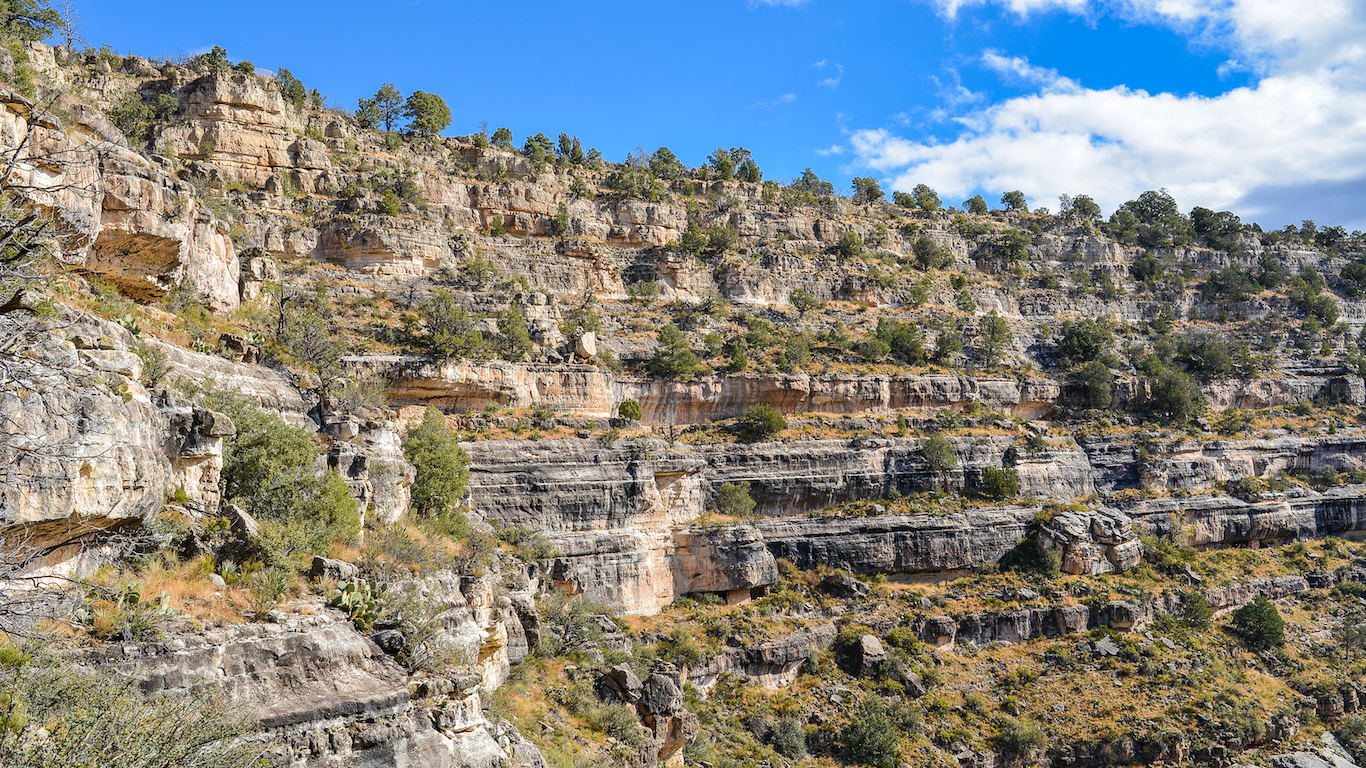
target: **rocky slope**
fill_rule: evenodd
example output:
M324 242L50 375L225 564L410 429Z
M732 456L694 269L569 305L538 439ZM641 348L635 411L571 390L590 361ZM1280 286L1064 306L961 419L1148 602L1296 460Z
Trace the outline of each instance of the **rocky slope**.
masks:
M467 137L382 136L341 112L291 103L270 76L31 45L27 51L47 102L0 88L0 148L16 156L14 203L54 218L62 268L0 318L6 367L0 380L1 533L42 550L42 574L89 572L109 533L149 526L169 500L196 525L219 514L224 445L235 425L198 399L205 391L230 391L319 436L317 467L338 470L373 538L409 523L416 469L403 458L402 433L430 405L462 434L469 463L469 540L515 531L543 535L547 548L482 575L420 572L384 576L439 608L441 632L460 653L459 674L414 678L395 662L394 635L364 633L313 597L272 615L273 620L102 647L82 663L141 678L146 695L209 688L262 717L258 738L276 765L543 766L543 756L509 724L484 712L542 636L536 593L576 595L650 625L633 637L603 614L583 655L611 672L535 668L575 685L591 674L598 698L627 708L641 738L573 746L632 765L701 761L685 751L702 733L691 690L727 701L733 681L809 694L819 659L851 653L836 635L867 620L857 654L871 671L893 629L965 659L1036 641L1103 640L1111 629L1156 649L1148 630L1187 612L1196 594L1221 613L1263 596L1296 607L1365 577L1359 563L1250 572L1206 585L1192 567L1148 577L1159 547L1256 550L1366 532L1366 387L1355 355L1366 307L1341 267L1364 251L1360 237L1331 244L1247 228L1222 245L1207 238L1150 247L1099 223L1015 210L976 216L855 203L790 185L722 180L702 171L656 180L645 195L627 190L636 166L535 159ZM1190 743L1157 741L1052 752L1053 765L1190 759ZM683 641L659 633L698 603L721 612L699 624L725 647L678 664L646 654ZM1053 558L1067 587L957 594L954 584ZM1101 319L1107 339L1091 357L1109 382L1099 399L1062 341L1069 321ZM429 301L445 298L487 342L470 354L440 355ZM852 576L934 586L893 618L860 602L892 599ZM996 764L979 739L950 732L931 753L964 764ZM1174 360L1204 412L1171 414L1159 405ZM674 324L698 365L660 376L664 325ZM787 416L786 425L751 443L734 421L761 404ZM1278 277L1229 296L1213 275L1263 275L1274 264ZM541 745L582 725L548 716L534 723ZM742 488L753 509L717 509L725 486ZM786 624L763 636L733 629L777 616ZM813 749L834 756L825 725L812 719ZM999 315L1010 337L992 348L988 324ZM511 310L526 322L525 350L507 326ZM128 122L129 99L161 113ZM1193 645L1183 671L1217 654ZM1266 744L1260 737L1223 740L1241 750ZM930 436L946 440L948 455L931 459ZM921 679L895 681L911 699ZM1227 763L1214 745L1198 759ZM1199 345L1223 339L1222 358Z

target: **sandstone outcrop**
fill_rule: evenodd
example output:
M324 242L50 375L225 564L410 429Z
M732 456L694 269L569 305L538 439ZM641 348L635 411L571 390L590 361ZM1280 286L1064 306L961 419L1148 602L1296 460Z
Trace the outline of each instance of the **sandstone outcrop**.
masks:
M837 633L836 625L829 623L819 623L773 639L741 648L728 648L688 670L689 681L704 691L709 690L723 674L741 675L755 683L769 689L783 688L792 683L808 660L833 646Z
M215 692L260 719L260 731L251 738L275 742L265 755L270 764L308 768L405 765L486 768L511 765L520 768L540 768L545 765L539 753L506 723L491 724L482 713L480 674L471 674L455 682L427 680L411 687L404 670L333 611L306 616L288 615L284 624L238 625L194 635L180 635L163 642L110 646L93 653L84 662L92 668L134 677L148 696L197 690ZM477 623L474 610L452 609L463 617L454 624Z
M70 265L110 281L128 295L144 299L160 298L176 285L189 282L198 288L202 300L214 310L227 311L239 306L238 279L239 266L227 225L197 202L192 188L128 148L116 129L91 109L75 110L74 124L67 126L14 91L0 88L0 147L7 153L17 153L18 186L27 202L51 212L69 234L62 258Z
M1143 548L1135 533L1131 518L1119 511L1102 509L1083 512L1061 512L1039 528L1037 542L1041 553L1056 553L1064 573L1094 575L1124 571L1138 564L1143 554Z
M123 328L80 313L69 313L63 321L7 318L3 321L20 354L10 363L9 380L0 387L0 444L7 473L0 515L0 529L47 553L47 563L54 566L74 556L81 545L104 531L148 520L177 488L205 508L217 506L223 438L235 431L230 420L169 393L150 394L140 383L141 361L132 351L133 337ZM81 567L78 561L64 567Z
M417 470L404 459L400 437L392 418L371 419L356 415L328 414L321 430L331 444L326 454L326 463L329 468L337 470L355 497L363 520L372 519L390 526L409 510L411 499L411 488Z

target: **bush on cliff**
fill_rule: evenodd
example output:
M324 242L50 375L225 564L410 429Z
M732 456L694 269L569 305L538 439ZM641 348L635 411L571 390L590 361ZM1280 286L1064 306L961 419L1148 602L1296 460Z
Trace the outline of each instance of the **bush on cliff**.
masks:
M624 399L618 408L618 412L621 418L637 421L642 417L643 412L639 402L633 399Z
M986 467L982 470L978 491L982 497L995 501L1002 501L1015 498L1019 492L1019 474L1014 468L1004 467Z
M696 374L700 366L698 358L689 348L686 337L675 325L669 323L660 328L657 338L658 345L651 363L651 371L658 376L669 378L690 379Z
M1047 736L1037 725L1021 720L1008 717L1002 719L997 725L995 737L996 744L1004 752L1014 755L1024 755L1042 748L1047 744Z
M1102 409L1110 407L1113 400L1113 387L1114 377L1109 368L1102 362L1093 360L1081 368L1076 375L1076 381L1081 387L1083 404L1088 408Z
M1257 648L1279 647L1285 644L1284 621L1275 605L1264 596L1258 595L1252 602L1234 611L1231 618L1231 629L1250 646Z
M468 487L469 473L467 456L459 444L457 435L447 426L444 417L438 409L428 406L420 424L409 428L403 442L404 457L416 468L416 476L411 491L411 508L416 517L430 519L444 519L451 515L464 496Z
M321 449L312 432L290 425L239 397L218 392L207 397L208 406L231 417L237 432L224 440L224 464L220 482L223 498L237 504L262 523L261 538L270 553L285 555L297 553L325 554L333 542L353 540L361 528L356 501L334 469L320 474L313 470Z
M1198 385L1189 375L1175 369L1167 368L1158 372L1149 382L1150 406L1153 411L1173 423L1184 423L1200 415L1205 410L1205 401Z
M778 410L771 406L761 404L752 407L740 418L738 426L741 441L751 443L769 440L778 435L786 426L786 420Z
M948 472L952 471L958 464L956 452L951 443L943 436L939 434L933 434L921 444L922 457L926 466L926 470L934 476L935 486L944 479Z
M473 358L478 359L483 355L485 341L477 326L477 322L449 291L440 291L421 303L417 308L417 312L422 321L423 328L421 342L428 352L439 359Z
M716 507L721 513L742 519L746 519L753 514L755 503L750 493L750 482L741 483L725 483L720 486L716 499Z
M871 695L863 698L850 722L842 731L841 740L850 759L857 763L878 768L891 768L896 765L899 753L899 735L881 700Z
M533 351L534 347L525 318L520 309L514 303L500 313L497 320L498 335L497 344L500 356L507 360L514 362L523 361Z
M204 768L243 768L260 765L261 743L243 739L254 727L223 702L204 694L159 696L145 702L139 694L137 680L116 675L98 675L47 660L33 662L24 653L6 653L0 668L0 756L0 765L22 768L92 768L115 765L137 768L195 765Z

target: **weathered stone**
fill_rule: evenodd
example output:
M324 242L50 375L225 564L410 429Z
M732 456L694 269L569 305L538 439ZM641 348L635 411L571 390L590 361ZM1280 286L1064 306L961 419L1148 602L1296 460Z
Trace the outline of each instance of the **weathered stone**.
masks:
M590 331L581 335L576 342L575 352L578 356L592 361L597 355L597 340L596 333Z
M315 556L312 561L309 578L313 580L330 579L337 581L349 581L358 577L360 573L359 566L343 561L319 556Z
M598 678L596 689L600 698L606 699L615 698L623 703L633 705L640 700L642 692L642 683L627 664L620 664L605 672Z
M655 716L674 714L682 708L684 699L676 675L663 671L656 671L650 675L641 686L639 704L641 710Z
M842 649L841 657L844 667L852 674L860 676L866 676L876 671L877 667L887 660L887 654L880 641L876 636L866 634L859 637L857 641Z
M1120 654L1121 649L1113 640L1107 637L1104 637L1092 644L1092 652L1098 656L1116 656Z
M386 654L392 656L398 656L406 650L406 640L402 633L396 630L389 629L377 632L371 636L371 640Z
M1129 517L1120 511L1103 509L1080 512L1061 512L1040 529L1036 544L1042 553L1056 553L1060 560L1062 570L1067 573L1092 575L1124 571L1141 561L1143 550Z
M847 599L866 597L870 591L870 586L848 575L835 573L825 576L818 585L820 589L834 596Z

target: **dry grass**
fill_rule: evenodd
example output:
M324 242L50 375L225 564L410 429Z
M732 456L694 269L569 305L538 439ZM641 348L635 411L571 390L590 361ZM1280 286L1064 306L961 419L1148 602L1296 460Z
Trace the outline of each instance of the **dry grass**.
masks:
M217 590L207 578L213 570L212 557L205 556L181 562L170 562L160 557L152 559L141 571L106 571L97 575L97 581L106 585L138 583L144 600L158 599L163 592L168 596L167 606L183 617L204 626L220 627L248 621L244 612L251 605L251 595L244 582L230 586L225 590ZM106 623L116 619L116 607L107 601L100 601L95 607L93 633L100 637L101 620ZM100 614L102 608L104 613L103 620Z

